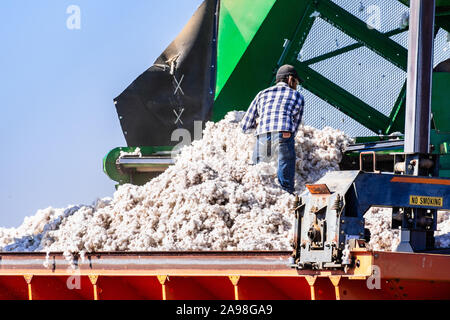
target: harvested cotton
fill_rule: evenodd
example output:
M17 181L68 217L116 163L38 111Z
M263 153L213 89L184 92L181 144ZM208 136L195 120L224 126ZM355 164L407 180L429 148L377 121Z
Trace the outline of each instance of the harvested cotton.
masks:
M371 236L370 241L368 245L370 249L377 251L394 251L397 247L400 242L399 230L395 230L391 229L392 225L392 208L383 208L373 207L364 215L365 221L365 227L370 230Z
M450 248L450 211L439 211L438 214L438 229L436 233L435 234L436 246L440 248Z
M137 157L142 157L142 153L140 147L136 148L134 152L128 152L120 151L119 159L120 158L128 157L132 156Z
M274 165L267 163L252 165L251 161L255 139L254 134L243 134L239 125L244 112L231 112L219 123L208 122L201 139L182 149L174 165L144 186L124 185L119 188L112 199L100 200L90 206L71 207L65 210L50 208L39 212L33 217L27 218L22 226L17 229L0 229L0 245L4 251L85 252L119 251L226 250L289 250L292 232L294 197L281 189L278 182ZM342 151L352 140L343 133L330 128L319 130L303 125L296 138L296 189L300 194L306 184L315 181L328 171L338 169Z
M369 243L370 248L376 251L395 251L400 241L400 230L395 230L391 229L392 223L392 208L382 208L372 207L365 215L366 228L370 229L371 235L371 239ZM450 248L450 211L438 211L437 230L435 233L435 248Z
M0 247L2 251L23 252L64 252L69 261L72 253L80 253L82 259L86 252L125 251L174 251L201 250L205 251L262 250L290 250L293 230L293 215L294 197L281 189L277 180L276 169L273 164L267 163L252 165L251 161L255 139L254 134L242 134L239 123L243 116L243 112L231 112L219 123L207 123L201 139L182 149L173 166L143 186L125 185L118 188L112 199L102 199L89 206L72 206L66 209L47 209L38 211L37 215L25 219L24 223L17 229L0 229ZM319 130L303 125L296 136L296 191L301 194L306 183L315 182L328 171L337 169L342 156L341 151L351 142L350 138L340 131L329 128ZM384 246L387 250L392 247L392 243ZM372 227L378 227L374 221Z
M402 29L408 28L410 19L409 11L407 11L403 13L400 19L399 26Z

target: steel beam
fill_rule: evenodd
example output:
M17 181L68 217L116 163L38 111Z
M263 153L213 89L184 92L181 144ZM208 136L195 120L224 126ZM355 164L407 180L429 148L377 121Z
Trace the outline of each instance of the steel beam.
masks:
M297 71L302 78L305 79L304 87L313 93L326 101L344 113L376 133L383 132L389 125L390 119L383 114L328 79L304 64L297 61L290 62L296 67Z
M433 60L434 31L435 11L435 0L410 0L410 22L408 64L407 92L406 101L405 132L405 153L429 153L431 114L431 92Z
M305 64L310 65L311 65L316 63L342 54L365 46L364 45L363 43L358 42L336 50L326 53L308 60L304 61ZM382 34L388 37L390 37L408 31L408 29L396 29Z
M277 66L273 73L272 81L272 85L274 85L276 80L276 73L279 67L285 63L292 63L293 60L298 57L299 54L315 21L315 17L311 17L311 15L314 11L310 3L307 7L306 7L293 35L286 48L286 49L277 65Z
M389 126L385 129L385 134L390 134L395 131L404 132L404 120L405 110L406 90L406 79L403 85L399 95L389 117L390 118L390 122Z
M317 10L321 13L321 17L351 37L357 40L373 51L403 70L407 70L407 56L408 54L406 49L382 33L375 29L369 29L365 23L339 6L328 0L321 0L316 2Z

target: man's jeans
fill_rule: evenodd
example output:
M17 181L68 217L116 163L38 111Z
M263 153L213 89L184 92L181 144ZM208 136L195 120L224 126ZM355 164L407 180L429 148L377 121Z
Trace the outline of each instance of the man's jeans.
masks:
M295 180L294 182L295 174L295 166L296 160L294 136L291 132L290 138L284 138L282 132L271 132L273 133L262 134L257 136L257 140L254 151L253 158L254 163L277 161L278 163L278 179L281 186L284 190L292 194L294 192Z

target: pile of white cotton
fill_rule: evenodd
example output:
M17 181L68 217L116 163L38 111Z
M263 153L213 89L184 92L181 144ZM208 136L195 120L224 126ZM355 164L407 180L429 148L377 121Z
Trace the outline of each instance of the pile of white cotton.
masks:
M370 248L377 251L394 251L400 242L400 230L391 230L392 222L392 208L372 208L365 214L366 226L371 232L371 240L369 244ZM435 246L438 248L450 248L450 211L438 211L437 231L435 233Z
M274 164L251 165L251 161L255 139L254 134L242 134L239 124L244 112L230 112L222 122L206 124L202 140L195 141L192 145L183 148L174 165L144 186L125 185L119 188L112 199L99 200L93 206L76 206L65 210L48 208L29 218L18 229L0 229L0 248L5 251L81 252L179 250L290 250L294 197L279 188ZM329 170L336 170L341 159L341 151L351 140L341 132L330 128L319 130L303 125L296 138L297 163L296 190L303 191L305 183L314 182Z
M294 197L280 189L274 164L251 165L251 161L255 139L254 134L243 134L238 123L243 117L243 112L231 112L219 123L207 123L201 139L182 149L174 165L144 186L125 185L120 187L112 199L102 199L89 206L73 206L65 210L50 208L38 211L36 215L25 219L24 223L17 229L0 229L0 250L15 252L64 252L68 257L72 253L80 253L82 258L86 252L129 251L184 251L199 250L212 251L291 250ZM341 151L351 142L350 138L340 131L329 128L321 130L302 125L296 138L296 191L301 194L306 183L315 182L328 171L337 169L342 156ZM384 231L389 227L376 216L372 219L368 218L368 225L378 230L372 233L377 237L376 243L386 241L379 248L389 250L395 243Z

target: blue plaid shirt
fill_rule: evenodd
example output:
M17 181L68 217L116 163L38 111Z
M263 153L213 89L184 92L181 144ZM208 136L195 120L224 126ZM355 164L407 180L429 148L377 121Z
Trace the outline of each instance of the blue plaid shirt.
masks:
M256 135L272 132L283 131L290 132L296 135L303 115L304 103L304 98L298 91L291 89L285 82L281 82L274 86L259 92L251 104L244 117L241 123L243 131L246 132L251 129L256 128ZM256 122L259 117L259 123Z

